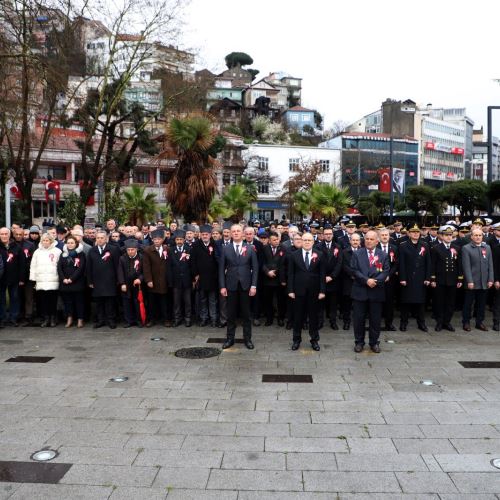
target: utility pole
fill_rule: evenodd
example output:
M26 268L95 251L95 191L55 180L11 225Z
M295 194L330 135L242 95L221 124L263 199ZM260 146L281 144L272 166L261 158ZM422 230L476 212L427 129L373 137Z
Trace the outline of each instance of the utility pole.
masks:
M393 222L394 202L393 176L393 137L391 133L390 140L390 175L390 224L394 223Z

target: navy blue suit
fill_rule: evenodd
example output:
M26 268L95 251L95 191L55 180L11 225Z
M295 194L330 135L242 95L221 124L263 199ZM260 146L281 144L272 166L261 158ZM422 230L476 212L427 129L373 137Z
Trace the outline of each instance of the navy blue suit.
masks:
M379 249L373 249L373 261L371 264L369 259L368 250L363 248L353 253L350 266L353 272L354 280L352 287L351 294L353 301L353 321L355 340L356 344L364 345L365 341L365 323L367 312L369 316L369 343L371 347L376 346L379 342L381 317L382 313L382 306L385 299L385 291L384 284L386 279L389 275L390 268L390 264L388 255ZM377 280L377 286L370 288L367 284L367 280L371 278Z

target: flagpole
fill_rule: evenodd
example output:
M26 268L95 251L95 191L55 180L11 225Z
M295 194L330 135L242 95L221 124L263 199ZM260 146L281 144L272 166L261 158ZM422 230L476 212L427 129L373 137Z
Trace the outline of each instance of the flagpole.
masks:
M393 177L393 138L391 133L390 142L390 176L390 224L394 223L393 222L394 202Z

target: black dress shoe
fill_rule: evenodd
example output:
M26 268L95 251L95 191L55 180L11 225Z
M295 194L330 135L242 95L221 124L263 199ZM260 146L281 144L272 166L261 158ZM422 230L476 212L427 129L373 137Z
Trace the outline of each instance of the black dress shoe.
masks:
M104 322L96 322L93 326L94 329L97 329L102 327L106 325L105 324Z
M145 326L147 327L145 328L152 328L150 327L154 326L154 322L150 321L148 321Z
M438 332L442 330L442 325L438 323L437 325L436 323L435 330L437 332Z
M227 323L225 322L220 322L218 326L220 328L225 328L227 325Z
M216 328L218 327L218 323L214 321L212 321L210 325L212 328Z
M200 327L204 327L208 325L209 321L208 323L208 320L202 320L199 324Z
M498 323L494 323L493 326L493 330L496 331L500 331L500 324Z
M174 320L173 327L177 327L181 325L182 323L182 321L180 320L176 320L175 322Z
M122 328L126 329L131 328L132 325L128 323L124 323Z
M298 350L300 346L300 341L294 341L292 345L291 349L294 351Z
M485 324L483 323L476 325L476 329L478 329L482 331L486 331L485 332L489 331Z
M254 345L252 341L249 338L248 340L244 340L244 344L247 348L251 350L254 349Z
M386 325L386 331L397 331L397 328L392 324L388 325Z
M116 327L116 323L109 323L109 325L108 325L110 329L116 329L117 325Z
M314 351L320 351L320 346L318 342L317 341L313 341L312 343L311 341L311 346Z
M291 330L292 328L292 324L291 322L287 322L285 327L287 331L288 330Z
M228 339L223 343L222 348L223 349L227 349L233 346L234 344L234 339Z
M449 331L452 332L456 331L455 330L455 328L450 324L446 324L448 325L444 325L444 328Z
M359 353L361 353L363 350L364 346L361 344L355 344L354 348L354 352Z
M336 331L337 330L339 329L337 323L335 322L331 322L330 325L331 329Z
M271 326L273 323L272 319L271 321L266 321L264 325L265 326Z
M283 327L284 325L285 324L283 319L278 319L278 326Z
M419 326L418 324L418 329L424 332L428 332L428 327L424 324L420 324Z
M253 326L256 326L257 327L261 325L261 323L259 319L254 319L253 322Z
M185 326L187 327L191 327L192 325L191 320L186 320L185 322Z
M469 323L465 323L464 325L463 323L463 330L469 332L471 331L471 327Z
M400 326L400 331L407 331L407 323L401 323Z
M371 346L371 351L375 353L380 353L381 351L380 347L377 343L376 345Z
M350 328L350 322L346 321L344 321L343 326L343 330L349 330Z

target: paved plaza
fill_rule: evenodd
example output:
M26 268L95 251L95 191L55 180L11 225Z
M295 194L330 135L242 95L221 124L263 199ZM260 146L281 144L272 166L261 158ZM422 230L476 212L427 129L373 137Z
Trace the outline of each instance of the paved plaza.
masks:
M298 352L290 351L291 333L275 326L254 329L255 351L248 351L241 343L213 358L188 360L173 356L176 349L192 346L221 347L207 342L208 337L223 337L222 330L197 328L108 330L12 328L0 330L0 348L3 360L16 356L51 356L49 363L2 362L0 366L0 438L2 461L30 461L31 453L47 446L60 452L51 463L73 464L57 484L0 482L0 499L183 500L235 500L426 499L500 499L500 472L491 465L492 458L500 457L500 368L463 368L458 361L500 361L500 334L490 331L423 333L412 328L407 332L382 333L382 354L353 353L352 332L335 332L326 327L321 333L321 352L313 352L306 341ZM313 383L262 383L263 374L289 374L312 375ZM127 375L127 382L110 382L112 376ZM435 385L422 385L421 380L432 380ZM165 340L151 341L153 336L162 336Z

